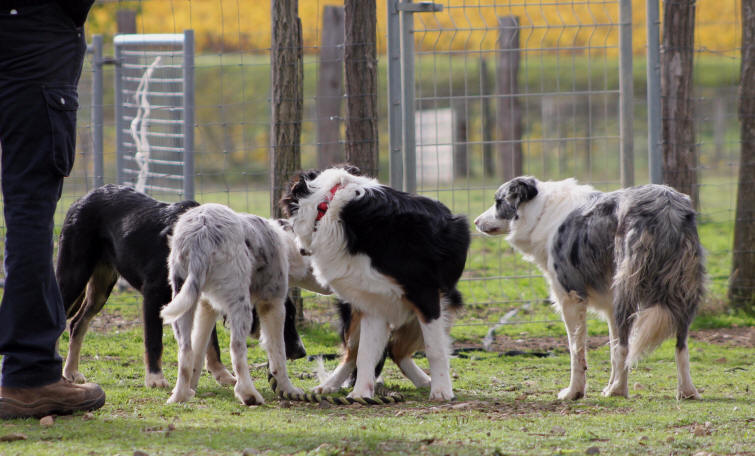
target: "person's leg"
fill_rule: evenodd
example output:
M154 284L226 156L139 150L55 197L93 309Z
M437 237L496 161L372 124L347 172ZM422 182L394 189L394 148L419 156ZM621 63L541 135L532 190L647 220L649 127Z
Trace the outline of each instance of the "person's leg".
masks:
M65 326L65 313L52 265L53 247L53 216L62 188L63 177L70 172L74 157L77 98L76 87L81 70L85 46L82 30L53 3L0 11L0 76L0 146L2 150L2 189L6 229L5 264L6 280L0 311L0 353L4 354L0 384L0 418L36 416L99 408L105 401L105 393L95 384L75 385L61 379L61 359L57 352L57 341Z
M8 387L34 387L52 383L60 379L62 361L56 350L56 342L65 327L65 316L52 265L53 249L53 217L62 187L63 177L70 172L74 156L77 97L76 86L81 69L85 45L80 29L75 28L69 18L59 17L60 10L51 4L31 9L18 8L15 15L0 17L0 40L14 45L0 49L0 96L0 143L2 147L2 180L3 204L6 227L5 262L6 281L0 312L0 352L4 355L2 371L2 385ZM46 60L54 61L58 72L41 71L35 74L29 72Z

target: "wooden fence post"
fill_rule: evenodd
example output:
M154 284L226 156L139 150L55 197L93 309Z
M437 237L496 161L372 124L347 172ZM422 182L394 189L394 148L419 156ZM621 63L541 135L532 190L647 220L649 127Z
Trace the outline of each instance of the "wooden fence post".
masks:
M376 0L345 0L345 50L344 54L347 102L346 117L346 160L359 167L364 174L374 177L378 177L378 128L377 105L377 67L376 44Z
M697 191L697 162L695 138L693 87L693 71L695 0L676 0L664 2L663 36L661 58L661 81L663 182L692 197L696 209L699 205Z
M518 80L520 56L519 41L519 19L515 16L498 17L498 30L499 30L496 74L497 75L498 115L497 121L500 135L498 148L499 156L499 175L503 181L507 181L516 176L523 174L522 151L521 139L522 135L521 107L518 97Z
M741 64L739 98L739 116L741 124L741 149L737 203L735 220L732 271L729 290L730 305L744 310L750 314L755 313L755 0L742 0L741 8L742 32Z
M136 11L123 9L116 10L117 34L136 34Z
M454 178L466 177L468 172L467 141L468 134L467 115L467 99L463 98L452 102L454 127L453 138L453 154Z
M491 111L491 102L488 96L492 94L490 78L488 71L488 66L485 57L480 57L480 66L481 102L483 153L483 176L488 177L495 176L495 164L492 147L494 125L493 118Z
M270 190L271 216L277 218L282 216L278 203L291 175L301 167L300 144L303 98L303 75L301 21L298 16L298 0L271 0L272 37L271 42L271 95L272 101L271 126L270 177ZM297 308L297 320L303 320L303 307L300 293L297 288L289 292Z
M344 7L327 5L323 7L322 22L322 30L319 61L319 72L316 102L318 157L318 167L322 169L344 160L340 134L340 127L342 118L341 109L341 102L343 94L344 36Z

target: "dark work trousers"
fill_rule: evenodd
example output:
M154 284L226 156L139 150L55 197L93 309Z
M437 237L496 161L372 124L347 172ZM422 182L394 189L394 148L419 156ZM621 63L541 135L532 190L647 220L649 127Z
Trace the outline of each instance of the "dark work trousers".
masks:
M57 341L65 326L65 314L52 263L54 214L62 189L63 178L69 174L73 164L76 132L77 87L86 47L83 30L54 3L19 0L20 7L0 9L0 140L2 165L1 176L5 222L5 286L0 309L0 353L4 355L2 367L2 387L35 387L57 382L61 377L62 360L57 352Z

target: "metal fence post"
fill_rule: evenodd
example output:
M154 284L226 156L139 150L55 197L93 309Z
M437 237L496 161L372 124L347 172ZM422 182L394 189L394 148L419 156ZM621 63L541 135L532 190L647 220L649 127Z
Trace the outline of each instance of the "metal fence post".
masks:
M123 117L123 110L122 79L122 68L121 64L122 60L121 48L118 42L114 40L114 58L115 62L114 75L114 108L115 128L116 132L115 136L116 150L116 183L120 184L125 181L124 166L123 133L122 123Z
M404 178L403 190L410 193L416 193L416 156L415 123L415 95L414 48L413 13L403 10L400 15L401 49L402 100L402 141ZM404 0L399 6L410 4L412 0Z
M648 158L650 183L659 184L663 183L662 168L662 161L660 145L661 131L660 71L659 26L660 22L659 15L659 0L646 0L647 54L647 93L648 115Z
M94 177L94 186L97 187L104 185L103 120L103 35L92 35L93 70L92 93L92 105L91 114L93 129L92 133L93 155Z
M405 0L396 4L400 14L401 71L402 101L402 135L404 192L416 193L416 156L415 123L415 81L414 62L415 58L414 37L414 25L413 14L421 12L437 12L442 11L442 5L429 2L414 3L410 0Z
M183 112L184 116L183 123L184 142L183 191L183 198L194 200L194 126L195 120L194 75L194 52L195 48L194 41L194 34L193 30L185 30L183 44L183 77L184 81Z
M399 0L387 0L387 48L388 60L387 64L388 82L388 111L389 133L389 163L390 185L395 189L402 190L404 181L403 173L402 144L403 133L402 128L402 109L401 98L402 94L401 79L401 62L400 22L398 6Z
M633 67L632 44L632 7L631 0L620 0L619 19L620 24L619 33L620 58L619 65L620 105L620 178L622 187L629 187L634 185L634 160L633 137Z

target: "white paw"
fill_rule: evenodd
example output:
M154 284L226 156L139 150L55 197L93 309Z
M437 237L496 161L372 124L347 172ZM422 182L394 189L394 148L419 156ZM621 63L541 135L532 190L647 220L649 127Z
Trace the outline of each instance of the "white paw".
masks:
M212 374L218 384L222 386L232 386L236 384L236 379L230 372L225 369L223 369L216 372L212 372Z
M351 393L347 396L350 398L372 398L374 394L374 387L371 388L367 387L363 387L355 386Z
M150 373L148 372L145 376L145 387L150 388L170 388L170 385L164 377L162 372L154 373Z
M677 400L700 400L703 398L693 386L691 389L677 391Z
M558 395L558 399L563 400L576 400L584 397L584 388L580 389L576 388L566 388L561 390Z
M243 404L249 406L256 405L260 405L264 403L264 399L259 393L253 386L247 391L243 391L237 383L234 393L237 399Z
M174 389L171 396L166 402L167 404L174 403L179 403L186 402L195 396L195 391L187 388L187 389L180 391Z
M339 390L339 387L326 384L322 384L313 388L312 391L313 392L317 394L328 394L333 393Z
M628 398L628 387L625 385L623 388L616 384L609 384L603 389L602 394L605 397L617 396L622 397Z
M431 390L429 398L432 401L449 401L454 399L453 391L449 388L445 389L446 388L436 388Z
M73 383L81 384L86 383L86 377L78 371L70 372L63 371L63 377L67 380Z

